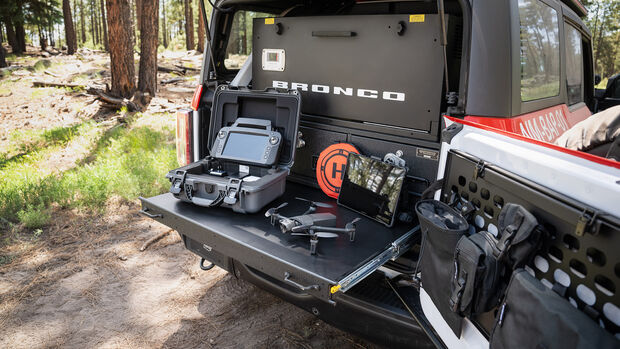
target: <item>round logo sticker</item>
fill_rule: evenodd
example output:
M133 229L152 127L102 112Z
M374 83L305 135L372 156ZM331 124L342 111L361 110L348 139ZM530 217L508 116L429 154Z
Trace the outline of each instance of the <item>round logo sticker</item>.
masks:
M353 145L346 143L338 143L328 147L321 152L317 162L316 171L316 175L319 186L327 195L334 198L338 197L343 178L345 173L347 161L349 153L354 153L359 154L359 152Z

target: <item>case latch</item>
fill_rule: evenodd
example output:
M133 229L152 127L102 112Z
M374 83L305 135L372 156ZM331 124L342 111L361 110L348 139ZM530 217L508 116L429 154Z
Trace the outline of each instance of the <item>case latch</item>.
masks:
M230 178L226 186L226 194L224 199L224 203L231 205L234 205L237 201L238 195L241 187L242 181L241 179L234 178Z
M176 170L178 171L175 171L175 176L172 181L172 184L170 190L171 193L176 195L180 194L184 187L185 179L186 179L187 171L180 170Z

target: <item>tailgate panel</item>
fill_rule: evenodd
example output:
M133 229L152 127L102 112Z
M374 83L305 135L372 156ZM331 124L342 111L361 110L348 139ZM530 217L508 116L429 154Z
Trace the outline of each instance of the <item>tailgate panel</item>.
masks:
M338 226L342 226L360 215L345 208L338 207L335 201L326 197L320 191L297 184L287 182L287 190L284 196L256 214L238 214L223 208L204 208L182 202L176 199L169 193L150 198L141 198L143 207L154 219L176 230L181 234L192 240L192 250L196 252L196 242L205 249L204 255L214 251L220 254L227 256L280 280L285 280L285 274L289 275L289 280L303 286L313 286L304 291L326 300L331 298L330 288L360 270L378 268L378 257L391 249L395 240L405 251L408 238L413 232L413 225L398 225L393 228L388 228L378 223L365 218L358 222L355 241L350 243L346 234L334 239L320 239L315 257L310 255L308 238L288 235L281 233L278 227L273 227L263 213L268 209L285 201L290 204L280 212L291 216L301 214L308 208L307 204L293 198L297 196L312 200L331 203L333 207L328 209L320 209L316 212L330 212L338 216Z

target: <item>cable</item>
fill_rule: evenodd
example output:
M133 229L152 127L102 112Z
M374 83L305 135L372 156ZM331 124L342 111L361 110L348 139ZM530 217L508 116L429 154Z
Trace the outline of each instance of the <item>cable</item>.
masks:
M441 341L435 333L421 322L415 315L414 313L405 301L400 295L392 284L389 278L386 277L386 281L387 283L401 302L411 316L423 330L434 345L438 348L446 348L445 344L441 342Z

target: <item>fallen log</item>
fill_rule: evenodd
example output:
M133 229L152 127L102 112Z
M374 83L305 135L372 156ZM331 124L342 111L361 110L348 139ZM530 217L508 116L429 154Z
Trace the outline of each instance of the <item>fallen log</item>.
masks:
M180 77L174 77L176 78L166 79L161 81L160 83L163 84L169 84L177 82L183 81L184 79Z
M174 66L185 71L198 71L199 73L200 69L198 68L188 67L186 66L175 64L174 65Z
M88 87L85 85L69 83L61 83L42 81L33 81L33 87L51 87L72 88L80 88L85 89Z
M48 70L45 70L44 73L51 76L55 77L59 77L59 75L52 72Z
M118 108L122 107L126 107L130 111L138 111L139 109L137 105L131 101L125 98L119 98L108 95L102 91L97 91L97 95L99 96L99 99L109 105L114 105Z
M173 231L174 230L170 229L159 234L148 240L144 243L140 249L141 252L145 251L149 246L158 241Z
M45 81L33 81L33 87L45 87L68 88L77 88L85 90L88 93L92 95L99 95L99 92L103 92L103 86L84 85L80 84L68 83L61 83Z
M186 71L182 69L176 68L171 68L162 66L158 66L157 69L158 71L166 73L174 73L184 75Z

